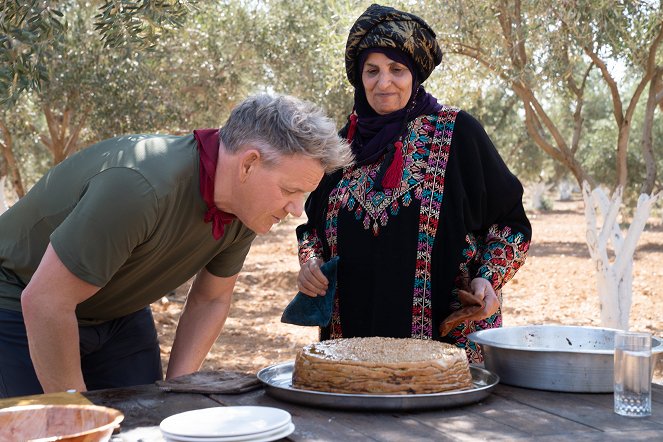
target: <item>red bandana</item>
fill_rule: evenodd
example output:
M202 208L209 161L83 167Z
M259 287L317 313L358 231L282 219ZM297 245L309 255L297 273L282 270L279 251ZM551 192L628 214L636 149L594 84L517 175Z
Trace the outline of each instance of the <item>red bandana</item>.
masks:
M208 208L204 216L204 221L207 223L212 222L212 233L215 240L220 239L224 233L224 225L233 221L236 217L218 209L214 203L214 181L218 157L219 143L219 129L202 129L192 131L198 143L198 148L200 160L200 188L201 194Z

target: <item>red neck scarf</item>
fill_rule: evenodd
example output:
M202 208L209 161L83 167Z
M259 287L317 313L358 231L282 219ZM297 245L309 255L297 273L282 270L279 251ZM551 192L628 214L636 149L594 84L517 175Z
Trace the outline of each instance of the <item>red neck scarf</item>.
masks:
M199 181L201 194L207 206L207 210L204 216L205 223L212 222L212 233L215 240L220 239L224 233L224 225L233 221L236 217L218 209L214 203L214 181L217 165L219 146L219 129L201 129L192 131L198 143L197 145L200 159L200 166Z

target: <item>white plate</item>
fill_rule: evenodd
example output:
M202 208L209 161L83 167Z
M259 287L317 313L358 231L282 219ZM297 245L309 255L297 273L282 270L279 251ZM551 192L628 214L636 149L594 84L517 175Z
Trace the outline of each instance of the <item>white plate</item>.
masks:
M270 436L273 434L279 434L291 425L293 425L291 421L284 425L275 429L263 432L249 434L245 435L229 436L198 437L172 434L162 429L161 432L164 436L174 440L192 442L208 442L212 441L224 442L222 441L233 442L252 441L257 437L265 437Z
M162 433L166 442L267 442L277 440L285 437L291 434L295 430L295 425L291 422L282 427L280 427L275 430L243 436L201 438L180 436L171 435L162 431Z
M217 438L222 437L227 438L235 436L243 436L268 432L281 428L291 422L291 415L286 411L278 408L257 406L231 406L227 407L217 407L188 411L171 416L163 420L160 425L161 431L171 436L183 436L189 438Z

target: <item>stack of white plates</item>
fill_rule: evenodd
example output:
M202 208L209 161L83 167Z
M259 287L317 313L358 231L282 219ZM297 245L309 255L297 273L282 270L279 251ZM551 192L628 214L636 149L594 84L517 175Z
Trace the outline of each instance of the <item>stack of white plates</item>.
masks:
M290 415L287 411L277 408L257 406L231 406L227 407L217 407L188 411L171 416L163 420L160 425L160 429L167 442L268 442L283 438L291 434L295 428Z

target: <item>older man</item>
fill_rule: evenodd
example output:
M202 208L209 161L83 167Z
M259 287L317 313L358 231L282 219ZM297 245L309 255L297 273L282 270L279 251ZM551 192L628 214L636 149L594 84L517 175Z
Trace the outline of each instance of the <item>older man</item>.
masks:
M335 124L314 106L289 96L254 95L235 108L221 130L198 130L186 136L134 135L105 140L80 152L49 171L26 196L0 217L0 397L74 389L78 391L150 383L162 378L158 340L149 304L195 275L178 327L166 375L166 379L197 371L220 332L228 314L234 284L256 233L263 234L289 214L301 216L305 194L314 190L325 173L341 168L351 162L349 147L337 137Z

